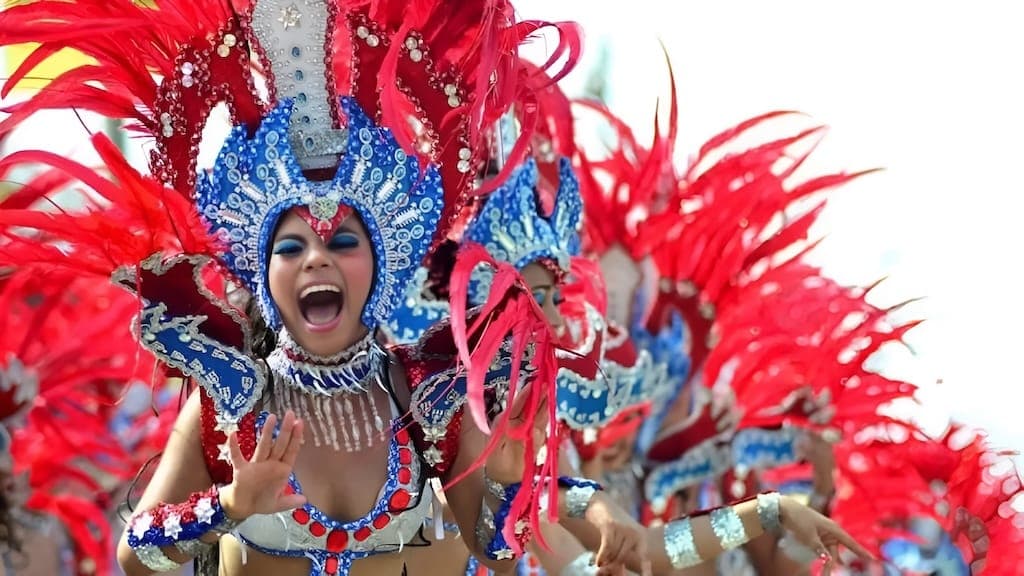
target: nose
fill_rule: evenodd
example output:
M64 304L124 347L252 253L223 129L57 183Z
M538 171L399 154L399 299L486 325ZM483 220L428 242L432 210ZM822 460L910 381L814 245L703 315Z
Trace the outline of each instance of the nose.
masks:
M329 252L327 248L323 243L318 241L313 243L306 252L306 257L304 263L304 269L309 270L326 267L330 265L331 261Z
M564 319L554 302L554 298L550 293L544 303L543 310L551 328L558 334L564 327Z

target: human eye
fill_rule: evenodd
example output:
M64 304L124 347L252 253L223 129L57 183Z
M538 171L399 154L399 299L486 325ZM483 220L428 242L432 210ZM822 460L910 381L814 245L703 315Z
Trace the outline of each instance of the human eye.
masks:
M539 306L544 307L547 296L547 290L543 289L537 289L533 291L533 295L535 300Z
M557 291L556 291L553 297L553 302L556 306L560 305L564 302L564 298L560 290L559 290Z
M292 238L285 238L275 243L273 247L273 255L292 256L301 253L305 247L305 245L302 241Z
M359 239L355 234L348 232L339 232L330 239L328 246L330 250L341 250L353 248L359 245Z

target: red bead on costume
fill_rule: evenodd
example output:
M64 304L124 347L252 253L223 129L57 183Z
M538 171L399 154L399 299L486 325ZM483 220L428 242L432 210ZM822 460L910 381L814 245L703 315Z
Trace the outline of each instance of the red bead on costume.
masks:
M389 504L392 511L402 511L407 509L411 500L411 497L408 491L404 489L399 489L390 498Z
M403 465L407 466L411 464L413 457L411 450L403 447L399 449L399 462Z
M375 518L373 524L376 529L381 530L385 528L389 524L391 520L391 516L387 513L383 513Z
M371 536L372 532L370 528L365 526L355 532L353 536L357 541L362 542L369 538Z
M407 445L409 442L409 433L404 427L396 432L395 437L398 442L403 445Z
M334 530L328 535L326 549L331 552L340 552L344 550L348 543L348 532L344 530Z
M310 518L308 512L302 508L298 508L293 511L292 515L294 520L301 525L308 523Z
M328 557L325 563L325 572L328 574L337 574L338 568L338 559L335 557Z
M404 467L398 470L397 477L398 481L403 484L409 484L412 479L412 474L410 468Z
M312 535L316 537L321 537L326 533L326 529L320 522L314 522L309 526L309 530Z

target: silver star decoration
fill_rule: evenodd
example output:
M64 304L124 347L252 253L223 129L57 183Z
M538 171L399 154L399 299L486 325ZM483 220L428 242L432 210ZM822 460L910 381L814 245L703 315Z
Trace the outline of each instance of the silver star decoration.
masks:
M528 523L524 520L519 520L515 523L514 530L515 534L520 535L524 533L528 527Z
M496 556L498 560L503 560L515 558L513 552L510 548L506 548L497 551Z
M228 462L230 465L230 451L229 444L225 442L219 446L218 460Z
M229 416L218 414L216 417L216 421L215 430L223 432L228 435L235 433L239 430L237 422Z
M153 517L147 512L136 518L132 526L132 532L135 537L141 539L149 528L152 526Z
M423 429L424 433L424 437L427 442L436 443L442 440L445 436L446 431L444 427L438 426L428 426Z
M171 514L164 520L164 535L168 537L176 539L182 530L179 516L175 514Z
M212 502L210 498L200 498L197 502L193 510L199 523L211 523L214 515L214 511L212 506Z
M429 465L434 466L442 462L443 458L441 453L436 446L432 446L426 450L423 455L424 459Z
M287 30L293 27L297 27L301 25L301 12L298 6L294 3L289 6L282 9L281 15L278 21L284 25L284 29Z

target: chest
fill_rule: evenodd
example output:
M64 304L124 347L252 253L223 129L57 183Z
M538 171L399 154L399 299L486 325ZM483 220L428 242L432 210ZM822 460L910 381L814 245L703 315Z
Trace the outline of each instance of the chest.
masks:
M357 452L336 451L329 447L316 447L309 443L303 445L295 465L294 475L308 501L330 517L343 521L351 521L365 516L375 505L382 489L394 467L388 465L393 458L390 442L385 442Z

